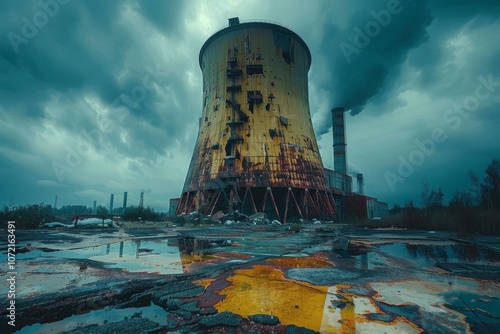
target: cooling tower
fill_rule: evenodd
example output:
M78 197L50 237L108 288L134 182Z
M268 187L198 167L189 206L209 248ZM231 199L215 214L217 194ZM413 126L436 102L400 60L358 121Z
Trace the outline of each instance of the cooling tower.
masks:
M297 34L282 26L266 22L250 22L242 23L236 18L230 20L230 25L211 36L202 47L198 58L203 76L203 106L198 136L179 205L176 214L196 211L204 214L219 215L223 212L237 211L249 215L263 211L271 219L276 218L286 222L292 218L319 219L333 217L336 212L335 203L327 185L323 166L312 125L308 99L308 73L311 63L311 54L306 44Z

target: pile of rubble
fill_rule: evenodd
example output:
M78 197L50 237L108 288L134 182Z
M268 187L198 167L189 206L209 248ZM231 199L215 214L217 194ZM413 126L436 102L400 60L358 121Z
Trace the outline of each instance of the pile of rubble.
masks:
M43 223L38 227L43 228L65 228L72 229L70 228L91 229L97 229L107 227L120 228L114 221L110 219L92 218L87 218L80 220L74 221L70 223L52 222Z
M234 225L268 225L279 226L283 224L283 223L275 219L270 220L265 213L260 212L249 216L235 211L231 213L225 213L220 211L212 215L204 215L195 211L188 214L181 214L177 216L177 218L192 223L198 223L209 222L213 224ZM305 224L312 224L316 225L325 224L333 224L333 221L321 221L315 218L311 220L301 219L294 219L292 223Z

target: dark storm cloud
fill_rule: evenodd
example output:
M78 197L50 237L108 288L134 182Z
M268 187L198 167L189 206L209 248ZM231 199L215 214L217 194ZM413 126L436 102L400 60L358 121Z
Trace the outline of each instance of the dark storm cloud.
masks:
M49 117L43 107L50 100L54 93L62 94L61 101L67 108L65 117L53 120L74 131L81 127L91 129L99 126L96 116L89 110L83 110L76 107L85 95L96 94L107 107L113 108L119 105L127 107L124 111L130 114L132 119L138 119L155 128L169 127L165 113L175 114L172 105L163 105L163 110L156 108L161 96L157 89L145 90L142 86L148 71L161 77L165 72L153 58L137 49L138 39L130 33L134 28L123 22L123 14L128 8L132 8L164 32L174 29L178 20L182 2L161 2L156 11L153 2L117 1L73 1L66 4L59 4L58 13L30 39L23 36L22 30L24 25L20 18L26 18L33 23L33 14L42 11L37 2L32 7L22 3L17 7L9 3L10 25L7 31L21 36L23 42L18 45L14 39L3 38L0 45L4 58L0 60L0 69L6 74L1 81L2 97L2 104L12 117L15 110L17 117L40 118ZM177 87L174 94L185 95L181 77L172 76L170 86ZM152 144L167 141L165 137L161 140L149 140L148 133L141 133L142 140ZM136 93L135 100L129 103L115 101L125 94L133 98L132 93ZM182 131L182 123L176 123L166 135L177 136L176 130ZM149 77L147 82L155 85L154 78ZM138 134L136 128L130 130L130 135ZM153 145L153 149L158 153L159 149ZM133 91L138 86L141 90Z
M318 76L317 87L326 91L330 99L329 103L330 107L343 106L354 115L359 113L370 99L379 94L385 95L385 91L390 91L390 85L400 76L401 66L409 51L429 39L426 29L432 21L432 17L424 2L416 2L408 0L394 1L374 1L368 2L358 1L342 14L344 22L341 27L335 17L339 15L333 11L327 11L323 18L323 28L324 34L319 43L323 48L316 67L321 73L313 72L312 77ZM316 129L316 133L320 135L327 133L329 128L329 122L320 122L323 126ZM323 118L327 120L329 116L325 113Z
M462 28L479 32L482 27L488 27L498 18L500 3L494 0L474 1L440 1L436 2L401 0L390 0L373 2L358 2L341 11L344 17L340 17L334 9L324 10L321 29L325 34L316 42L321 52L315 61L318 65L313 68L312 79L316 81L317 88L325 90L330 98L329 107L344 106L353 116L362 111L368 103L379 105L391 102L393 108L404 103L399 104L395 93L405 75L402 71L404 62L409 59L410 64L422 72L419 79L422 86L442 84L443 76L440 70L449 55L444 47L445 41ZM497 60L497 52L486 52L476 64L472 60L464 70L479 73L480 69L487 69L495 74L500 64ZM499 49L493 40L494 35L489 31L491 40L477 46L488 51ZM320 121L316 131L319 136L328 132L328 122ZM319 117L326 121L330 116L328 110ZM485 35L479 35L478 38L486 39ZM428 35L431 28L432 38Z
M4 19L1 23L0 54L0 113L2 147L38 157L38 165L49 175L29 177L32 182L46 178L58 181L50 166L55 162L64 164L68 153L62 149L50 151L40 143L32 143L36 136L48 136L53 144L70 136L74 142L59 142L60 147L67 146L69 150L76 150L78 145L91 148L103 156L127 157L151 165L160 156L165 156L173 148L182 145L189 123L197 121L192 100L186 97L191 93L182 72L169 74L181 64L182 71L190 70L184 66L190 60L185 58L176 63L162 56L162 49L181 48L183 36L175 33L183 23L183 2L123 1L44 1L5 2L1 4ZM1 150L0 158L4 164L18 166L15 173L27 174L34 167L20 157ZM2 174L1 184L11 184L12 175ZM65 174L64 184L72 183ZM159 40L172 45L160 45Z
M129 81L138 81L145 72L144 67L145 61L150 61L147 56L136 51L138 39L130 33L136 28L123 21L122 16L129 6L145 10L151 17L150 2L139 5L135 2L117 1L72 1L65 5L60 5L57 15L49 19L47 24L39 29L33 38L23 38L23 43L17 44L6 38L1 39L0 49L12 67L19 72L27 72L35 82L30 84L42 90L35 91L38 101L43 100L51 89L67 92L73 90L97 92L104 101L110 101L126 91L128 82L122 84L116 80L126 70ZM20 6L15 15L11 7L10 32L22 36L24 24L19 18L23 17L31 21L31 14L41 12L41 8L36 6L30 11L24 6ZM164 6L167 11L161 13L165 22L177 21L179 5L176 1L176 5ZM21 89L26 95L30 95L32 91L29 86ZM127 55L131 53L138 58L128 62ZM172 29L172 25L164 25L163 30ZM16 73L11 73L10 79L16 79Z
M313 52L313 65L310 76L313 89L314 121L316 133L322 143L321 135L327 133L331 127L330 109L336 106L345 106L354 116L363 111L363 122L368 124L359 132L347 131L348 142L358 142L348 147L352 161L366 175L367 187L372 194L392 203L413 199L417 201L423 178L428 178L433 187L443 186L448 195L460 185L466 187L467 182L466 171L471 169L481 174L488 163L500 153L495 126L500 123L499 105L500 83L500 46L496 32L500 27L500 1L400 1L402 12L392 15L390 23L383 27L379 13L388 9L390 1L358 2L347 5L342 2L323 4L322 16L313 39L308 40ZM424 154L423 162L414 165L414 172L403 178L392 190L384 176L388 172L397 174L400 158L408 160L420 149L414 142L430 139L437 128L448 138L442 143L437 143L428 155ZM475 91L483 80L490 83L480 89L480 93L487 94L487 98L477 100ZM380 22L380 31L372 30L372 37L366 32L367 24L376 25L372 22ZM347 120L348 125L360 121L358 116ZM383 114L383 123L374 121Z
M423 47L413 51L409 56L409 64L420 71L419 82L421 88L427 88L429 93L437 96L450 93L449 88L454 85L453 89L458 96L467 90L470 81L481 75L491 73L497 76L500 75L498 57L500 47L496 41L496 36L491 27L498 26L500 10L500 3L496 1L485 1L472 2L464 1L442 1L428 3L436 20L429 30L433 37ZM463 51L464 55L461 63L454 63L455 58L462 57L450 52L449 45L454 39L459 43L461 38L465 41L459 46ZM460 74L454 77L451 75L454 71Z
M160 30L167 33L176 31L184 17L181 13L184 5L182 1L167 1L145 0L139 0L135 2L134 6L139 12L156 26Z

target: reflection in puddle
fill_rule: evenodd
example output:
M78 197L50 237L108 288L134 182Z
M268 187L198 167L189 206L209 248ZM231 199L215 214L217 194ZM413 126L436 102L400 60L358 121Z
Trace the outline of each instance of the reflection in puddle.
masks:
M134 241L125 241L92 247L77 249L46 252L35 250L22 254L17 255L19 260L28 259L55 258L78 259L87 259L104 263L104 268L116 268L131 272L141 272L165 274L179 274L183 273L179 248L167 240L143 241L138 240Z
M19 260L42 259L87 259L103 263L105 268L115 268L131 272L139 272L165 274L180 274L187 270L190 265L197 262L202 262L217 258L205 252L210 248L227 246L232 243L227 240L208 240L198 239L191 237L181 237L183 238L155 240L131 240L112 243L97 246L66 250L34 249L22 254L17 255ZM230 257L238 257L238 254L234 254ZM241 256L246 259L250 256Z
M499 317L499 305L497 297L484 296L480 298L476 295L468 292L460 291L461 292L453 291L445 296L448 308L458 311L466 315L468 321L471 325L471 329L476 333L499 333L500 326Z
M378 254L374 252L367 252L362 254L361 254L354 257L354 265L356 269L367 270L374 270L379 269L383 267L387 267L388 265L387 261L382 257Z
M95 310L86 314L76 315L52 323L44 324L39 323L24 327L14 334L43 333L59 333L74 330L78 327L83 325L87 326L92 324L99 325L106 323L110 323L122 320L126 317L132 318L136 315L140 314L141 318L148 319L161 325L166 324L167 312L157 305L153 304L147 307L135 308L115 309L111 307L107 307L99 310Z
M106 263L105 267L122 269L131 272L143 272L165 274L178 274L182 273L181 259L177 246L171 246L168 242L160 241L138 241L123 241L116 244L109 244L105 246L105 250L98 255L90 256L88 259Z
M185 271L188 270L190 265L194 263L200 262L204 262L211 259L215 257L206 254L205 250L212 248L214 245L207 240L203 240L197 239L193 237L183 237L177 239L178 245L179 250L183 268Z
M353 268L366 271L370 271L385 268L389 265L388 261L380 254L374 251L370 251L370 249L363 245L351 243L349 248L346 250L336 250L332 251L339 257L336 260L338 266L345 268Z
M190 255L198 253L202 253L207 249L213 248L212 247L212 246L216 245L207 240L203 240L197 239L193 237L183 237L177 239L178 243L179 250L186 253L186 254Z
M478 264L489 264L500 261L500 252L495 251L490 249L480 248L474 245L466 244L433 245L431 244L412 244L394 243L392 244L379 246L380 250L384 252L413 262L422 266L433 266L436 262L453 263L462 262Z

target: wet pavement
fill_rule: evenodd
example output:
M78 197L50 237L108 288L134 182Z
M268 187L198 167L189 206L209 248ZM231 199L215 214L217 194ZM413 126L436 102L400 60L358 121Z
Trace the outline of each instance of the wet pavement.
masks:
M420 231L353 229L344 226L324 224L320 225L304 225L302 231L294 233L285 226L234 226L205 228L123 229L17 231L16 328L6 325L6 296L2 297L2 332L33 333L291 333L500 333L500 237L478 237L464 241L449 233ZM1 291L8 291L7 281L1 280ZM6 243L1 248L6 255Z

